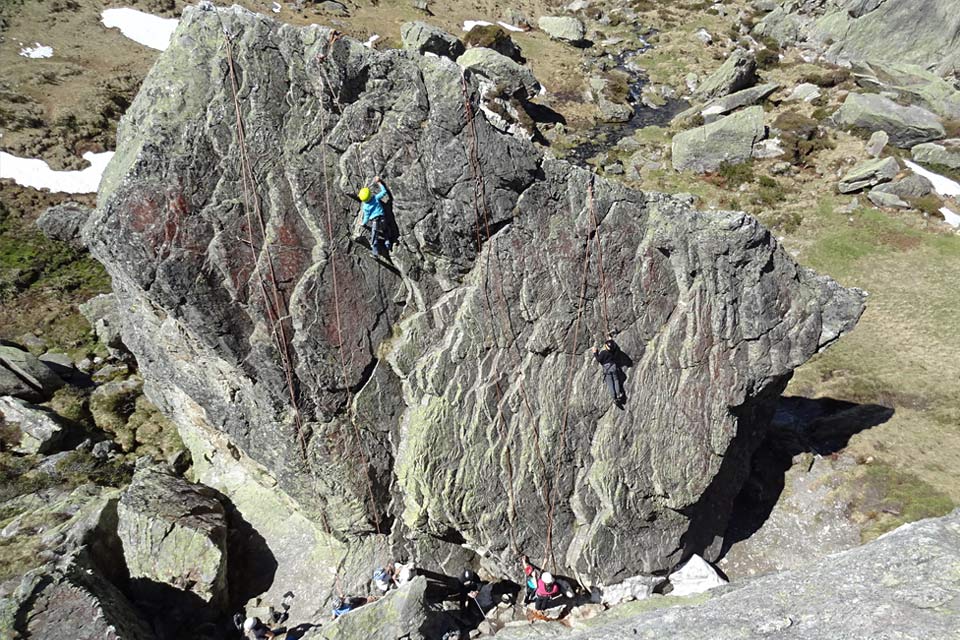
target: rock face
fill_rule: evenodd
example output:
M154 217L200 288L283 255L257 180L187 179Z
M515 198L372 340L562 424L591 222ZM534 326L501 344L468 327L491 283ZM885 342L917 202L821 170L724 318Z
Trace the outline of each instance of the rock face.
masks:
M412 640L428 640L441 637L446 628L435 629L427 617L428 607L425 598L427 583L425 578L421 576L393 591L373 603L365 605L342 616L334 623L326 626L319 631L305 637L327 640L352 640L362 638L373 640L393 640L397 638L408 638Z
M205 602L224 605L227 594L227 527L225 510L215 493L207 487L191 484L180 477L156 468L138 467L132 482L122 493L118 507L118 533L134 590L144 597L150 597L158 584L193 593Z
M582 21L577 18L569 16L544 16L538 19L537 25L539 29L554 39L574 43L585 40L586 30Z
M945 137L945 132L936 115L921 107L913 106L904 107L883 96L875 94L864 94L850 93L837 112L831 117L838 126L858 129L870 132L883 129L889 136L890 142L899 148L909 148L917 144Z
M682 132L674 136L672 143L672 160L674 168L679 171L690 170L702 173L716 170L723 164L736 164L749 160L753 155L755 145L765 137L766 131L763 120L763 107L753 106L706 125Z
M591 631L562 635L571 639L601 638L615 640L662 637L664 629L685 640L759 640L763 638L795 638L799 640L873 638L956 638L960 632L960 621L956 614L955 602L960 595L960 574L955 570L960 563L960 511L947 516L908 524L866 545L825 557L796 570L770 575L716 590L706 602L675 608L665 608L604 624L604 617L597 618ZM505 640L532 636L505 630L497 634Z
M465 47L460 40L436 27L419 21L404 23L401 28L401 36L404 48L423 53L432 53L437 55L455 59L464 53Z
M36 221L37 227L49 238L67 243L76 248L83 248L81 236L81 230L92 212L90 208L73 202L69 202L48 208Z
M0 424L4 423L9 427L15 427L19 434L18 442L11 448L16 452L26 454L47 454L55 451L57 446L61 443L65 435L64 426L60 423L55 414L16 398L10 397L0 397Z
M298 571L306 550L322 555L379 553L391 522L393 554L443 562L482 547L489 566L508 572L521 548L541 548L549 530L557 571L609 582L672 565L698 551L715 558L733 501L776 398L795 367L854 327L865 296L798 266L755 219L741 212L699 213L684 199L628 190L565 163L541 157L531 144L496 131L481 114L467 120L459 68L450 61L401 51L373 51L321 27L297 28L237 9L213 12L188 7L168 50L161 55L120 125L118 149L101 185L99 211L84 230L92 250L110 272L122 314L124 342L136 356L151 400L175 418L203 482L223 490L269 542L281 573ZM375 174L386 180L400 236L390 267L370 261L349 237L358 206L351 196ZM602 397L602 378L588 348L604 330L606 319L628 357L625 412ZM245 182L220 18L232 37L248 156L260 158ZM311 598L331 593L336 563L325 572L310 566ZM589 275L597 272L590 184L603 242L604 283ZM478 75L468 70L466 92L476 115ZM749 114L752 138L763 127ZM361 554L348 560L369 568Z
M742 49L736 49L721 66L701 83L694 94L695 98L702 101L712 100L750 87L757 82L756 71L756 61L753 53Z

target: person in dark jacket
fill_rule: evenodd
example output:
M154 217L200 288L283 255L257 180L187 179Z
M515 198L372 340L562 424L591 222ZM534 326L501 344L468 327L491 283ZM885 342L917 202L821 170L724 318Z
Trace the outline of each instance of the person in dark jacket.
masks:
M605 384L614 402L621 409L626 399L621 382L621 373L618 361L620 350L618 345L613 339L612 334L608 334L602 348L593 347L592 351L598 363L602 366Z

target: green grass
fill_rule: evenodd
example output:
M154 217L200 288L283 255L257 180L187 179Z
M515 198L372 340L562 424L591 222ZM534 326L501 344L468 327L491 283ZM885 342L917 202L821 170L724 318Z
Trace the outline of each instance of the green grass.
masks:
M861 535L863 542L867 542L906 523L926 518L942 516L950 512L956 504L949 497L914 474L881 461L863 465L864 471L861 485L855 500L856 507L865 520L862 526Z

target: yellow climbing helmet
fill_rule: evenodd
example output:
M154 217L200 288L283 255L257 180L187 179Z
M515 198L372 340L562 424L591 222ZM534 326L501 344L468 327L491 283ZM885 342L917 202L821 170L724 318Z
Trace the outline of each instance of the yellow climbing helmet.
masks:
M362 202L366 202L370 200L371 196L371 192L369 188L363 186L358 193L358 197Z

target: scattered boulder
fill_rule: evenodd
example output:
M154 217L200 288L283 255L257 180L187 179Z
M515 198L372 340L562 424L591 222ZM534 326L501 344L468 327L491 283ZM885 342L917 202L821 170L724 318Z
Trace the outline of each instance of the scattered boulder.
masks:
M910 208L909 203L903 200L895 194L879 191L875 188L868 192L867 197L869 201L877 207L886 208L894 208L905 209Z
M602 121L607 123L628 122L634 114L635 108L627 102L625 96L617 95L617 92L611 89L611 85L616 86L610 79L602 76L592 76L588 82L590 89L590 98L597 106Z
M700 28L694 34L697 39L705 45L711 45L713 42L713 36L704 28Z
M960 169L960 139L949 139L944 140L939 143L922 143L911 148L911 154L915 162L928 165L939 165L955 169Z
M59 376L35 356L15 346L0 344L0 395L8 395L31 401L42 401L48 399L54 392L66 384Z
M701 101L709 101L747 88L755 84L757 80L756 71L756 60L753 53L743 49L736 49L723 64L700 84L694 94L694 98Z
M469 49L455 61L458 65L494 83L505 93L516 97L529 98L537 95L540 90L540 85L533 73L528 67L519 64L509 57L492 49L483 47L477 47Z
M899 162L894 158L889 157L864 162L855 167L843 177L838 185L838 190L842 193L851 193L892 180L900 170Z
M537 25L539 29L548 35L553 39L573 43L578 43L584 40L586 33L586 29L583 22L579 18L568 16L543 16L538 19Z
M192 484L180 477L155 467L139 465L130 484L122 493L118 506L118 533L134 590L146 598L154 594L156 583L194 594L207 603L226 604L227 592L227 515L216 491L202 485Z
M464 37L463 42L467 48L472 48L478 47L491 49L519 63L525 62L520 49L504 29L496 25L481 25L473 27Z
M327 14L343 17L349 16L349 10L344 4L335 0L325 0L316 4L316 8L320 11Z
M725 115L744 107L753 105L761 102L781 86L776 83L766 83L736 92L720 98L711 102L701 109L701 114L705 123L710 123Z
M759 106L753 106L709 124L676 134L672 142L672 159L674 168L679 171L692 170L701 173L717 170L723 163L734 164L747 161L752 157L755 145L765 137L766 131L763 121L763 109Z
M794 88L790 94L786 97L785 101L789 102L794 101L799 101L810 102L820 97L821 93L820 89L817 85L810 83L801 83Z
M629 601L646 599L653 595L655 588L667 579L661 576L653 576L639 575L627 579L620 583L600 588L601 594L600 601L604 604L612 606Z
M64 441L65 428L54 413L14 397L0 397L0 424L6 423L7 427L14 427L18 435L17 442L11 446L13 451L24 454L48 454L54 451Z
M925 177L915 173L911 173L900 180L880 185L873 189L874 192L892 194L902 198L918 198L930 194L935 190L930 180Z
M453 59L457 58L465 52L465 48L462 42L454 36L436 27L420 21L404 23L401 28L401 37L404 49L412 50L422 53L431 53Z
M38 227L46 237L69 244L75 248L83 249L84 245L81 238L81 230L93 211L89 208L74 202L68 202L47 208L36 221Z
M884 130L878 130L871 135L866 145L866 150L869 155L874 158L879 157L889 141L889 136Z
M101 294L79 305L79 311L94 329L99 341L107 347L119 349L123 347L120 329L120 314L117 306L115 294Z
M900 148L909 148L917 144L945 137L945 132L936 115L927 110L917 106L902 106L881 95L850 93L838 111L833 114L832 119L837 126L870 132L882 130L888 134L891 143Z
M678 570L669 575L669 581L672 588L670 595L677 596L684 596L702 593L711 589L727 584L726 580L708 563L698 555L694 555Z

